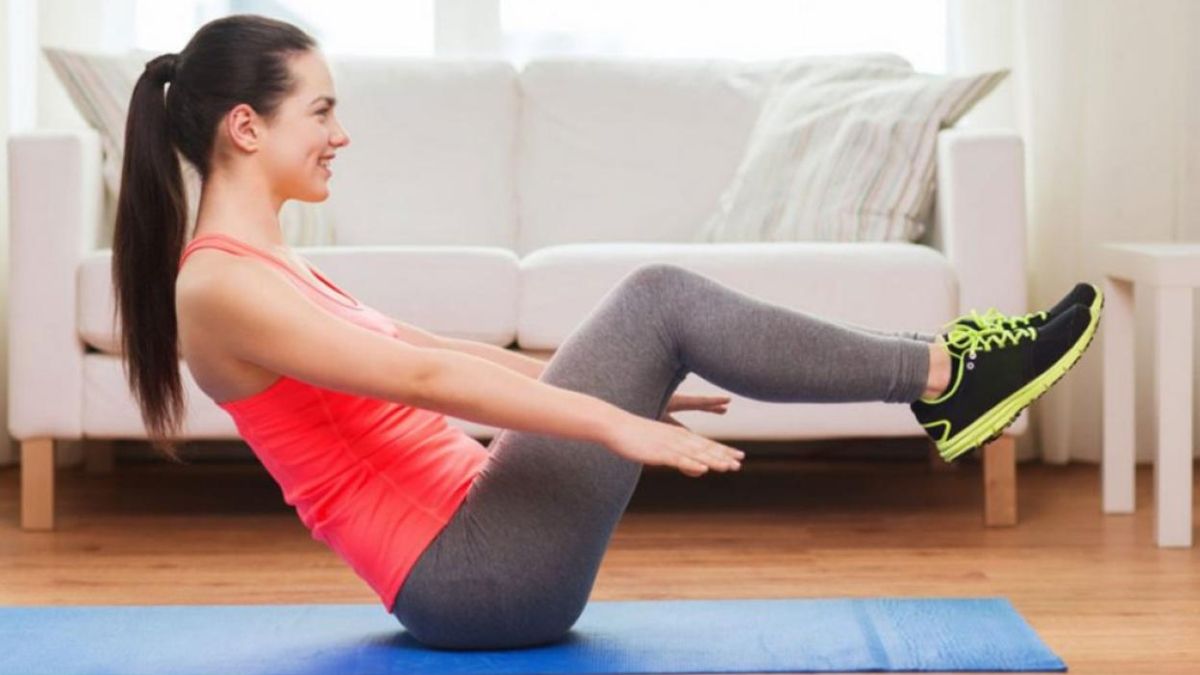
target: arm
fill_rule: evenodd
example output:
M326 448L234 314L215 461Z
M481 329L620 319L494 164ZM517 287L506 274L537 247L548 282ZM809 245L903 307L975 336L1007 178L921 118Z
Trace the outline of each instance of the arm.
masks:
M249 264L223 266L221 271L177 291L177 303L204 333L201 339L217 342L221 350L236 358L324 388L405 403L493 426L610 444L615 430L632 414L601 399L586 394L549 385L480 357L450 349L415 346L333 316L298 294L285 280L267 268Z
M450 349L479 357L509 368L535 380L539 379L546 365L546 361L528 356L514 351L491 344L468 340L449 338L443 338L445 343L444 348Z
M462 353L470 354L509 368L534 379L539 379L545 367L545 361L527 356L495 345L469 340L445 337L437 335L420 328L391 318L401 339L411 344L425 347L446 349Z
M492 362L509 368L534 379L539 379L546 362L497 346L470 340L451 338L437 335L414 325L403 322L388 316L395 329L399 338L407 343L421 347L446 349L474 355ZM315 270L314 266L306 260L306 264Z

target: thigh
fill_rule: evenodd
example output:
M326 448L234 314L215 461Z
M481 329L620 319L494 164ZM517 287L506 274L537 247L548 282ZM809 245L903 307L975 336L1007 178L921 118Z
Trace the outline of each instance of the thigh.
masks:
M397 601L397 618L431 623L435 614L447 624L439 633L494 635L512 630L530 636L565 632L583 610L608 543L640 477L641 464L620 457L601 444L517 430L501 430L489 445L490 457L452 520L417 563ZM548 384L593 395L636 415L657 418L686 373L655 304L658 300L645 281L652 271L635 270L613 289L552 356L540 379ZM506 640L521 640L523 636L510 633Z

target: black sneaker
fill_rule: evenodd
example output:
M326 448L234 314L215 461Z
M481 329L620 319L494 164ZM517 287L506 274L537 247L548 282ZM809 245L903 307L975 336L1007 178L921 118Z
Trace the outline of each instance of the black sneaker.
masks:
M1073 366L1091 343L1101 315L1084 305L1072 305L1041 327L990 325L982 329L960 323L943 337L951 357L951 381L945 392L934 399L919 399L909 405L920 423L934 440L940 454L947 463L975 448L982 446L999 436L1021 412L1043 394Z
M1074 305L1082 305L1090 308L1099 315L1103 307L1103 295L1095 285L1087 282L1078 282L1068 294L1049 310L1034 312L1019 316L1009 316L1000 312L995 308L990 308L982 315L973 309L967 314L961 316L948 323L943 327L950 327L960 324L965 324L977 328L985 328L992 325L999 325L1011 328L1027 326L1032 327L1040 327L1052 320Z

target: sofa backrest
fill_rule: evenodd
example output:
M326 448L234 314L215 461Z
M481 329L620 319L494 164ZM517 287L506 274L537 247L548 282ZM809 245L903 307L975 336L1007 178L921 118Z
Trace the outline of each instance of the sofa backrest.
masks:
M518 150L519 255L555 244L603 241L692 241L705 219L716 209L719 197L734 176L776 65L775 61L746 62L692 59L606 59L577 57L535 60L526 64L520 75L522 99Z
M518 107L517 72L512 64L502 60L341 57L328 59L339 99L338 116L350 137L350 144L337 152L329 196L323 206L331 221L337 245L480 245L515 249L517 240L514 171Z
M538 248L565 243L627 241L691 242L733 177L771 81L788 60L676 59L585 57L546 57L527 62L520 71L506 60L340 57L330 60L351 145L340 151L326 209L340 245L405 244L459 244L507 247L522 256Z
M374 57L339 55L329 58L341 104L338 115L351 135L351 145L338 153L329 199L317 205L288 203L280 218L291 241L302 244L371 245L470 245L505 248L521 256L555 244L628 241L692 242L715 209L739 166L758 114L773 83L806 58L762 60L581 57L544 57L527 62L520 70L506 59ZM116 60L110 55L59 55L69 72L64 81L81 83L80 101L125 100L147 54L133 53ZM896 54L876 53L824 58L870 59L911 66ZM115 120L101 116L103 138L115 137ZM104 217L111 224L112 207Z

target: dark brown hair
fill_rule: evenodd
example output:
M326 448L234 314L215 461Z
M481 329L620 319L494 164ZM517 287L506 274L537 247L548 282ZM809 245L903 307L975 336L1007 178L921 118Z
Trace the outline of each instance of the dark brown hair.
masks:
M290 58L318 46L314 38L292 24L260 16L243 14L223 17L202 25L179 54L165 54L150 60L133 88L126 123L123 162L112 249L112 281L115 295L114 320L120 314L123 355L122 365L153 446L176 462L182 462L170 440L178 432L186 407L180 377L175 306L175 280L187 232L187 203L178 153L196 169L203 183L210 174L216 130L228 111L243 102L269 122L296 85L289 68Z

